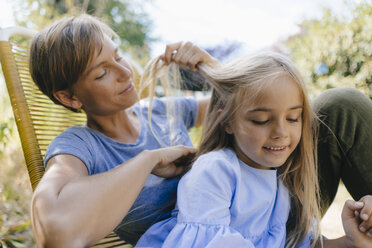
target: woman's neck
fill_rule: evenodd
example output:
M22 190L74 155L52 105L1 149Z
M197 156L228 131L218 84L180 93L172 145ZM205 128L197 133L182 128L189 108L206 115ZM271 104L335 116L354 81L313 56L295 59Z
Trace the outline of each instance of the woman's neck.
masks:
M108 137L112 139L121 143L130 144L134 144L137 140L139 136L141 126L139 120L137 116L131 108L129 108L109 116L87 115L87 126L97 131L102 133Z

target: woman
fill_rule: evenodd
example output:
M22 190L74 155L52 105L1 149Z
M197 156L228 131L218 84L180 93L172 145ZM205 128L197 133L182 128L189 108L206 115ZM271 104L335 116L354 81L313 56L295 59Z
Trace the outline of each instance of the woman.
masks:
M87 124L83 127L77 127L67 130L52 142L45 156L46 172L34 195L32 203L33 224L37 243L41 247L52 245L63 247L82 247L96 242L113 230L127 214L137 197L137 202L122 226L123 232L118 234L127 241L134 243L149 225L162 216L167 217L174 201L174 197L169 197L165 200L152 194L174 196L179 179L165 180L159 177L171 178L181 174L185 167L173 165L175 160L195 152L187 133L187 128L202 123L207 101L179 100L179 105L185 110L184 122L177 127L184 137L179 146L163 148L152 138L149 131L147 119L141 116L138 105L134 106L139 99L133 84L133 76L129 64L119 56L117 47L111 39L113 31L101 22L87 15L75 18L63 19L36 36L31 47L30 67L33 78L43 92L55 102L63 105L74 111L81 109L87 114ZM204 51L188 43L178 43L167 47L163 61L176 61L180 65L194 68L198 62L212 65L218 62ZM154 213L150 218L143 215L143 208L136 211L135 207L140 208L144 199L151 205L166 208ZM160 112L165 112L164 103L160 100L154 103L153 109ZM153 121L158 121L161 126L164 118L153 115ZM147 185L145 183L151 173L155 175ZM147 190L143 192L143 196L138 197L145 184ZM154 209L146 209L147 214ZM177 55L171 55L176 49ZM127 230L136 232L129 234Z
M132 71L124 59L119 56L117 46L110 40L114 33L107 25L87 15L83 15L78 17L60 20L36 36L31 44L30 70L34 80L41 90L55 102L75 111L82 109L87 115L87 126L68 129L52 142L45 156L46 172L35 192L31 204L32 220L36 241L39 247L84 247L95 243L112 231L117 226L116 232L125 240L134 244L142 233L153 223L169 216L173 206L178 179L174 177L183 173L185 167L175 165L178 159L195 153L186 131L188 127L200 125L203 121L205 109L208 101L197 101L181 98L174 101L180 110L175 118L180 121L176 126L179 135L178 146L162 147L152 135L152 130L167 143L170 135L164 115L167 100L155 99L153 105L152 129L146 117L148 102L137 103L138 98L133 86ZM218 66L218 61L201 49L189 43L177 43L167 46L162 58L165 64L173 62L185 67L195 70L198 63L204 63L212 67Z

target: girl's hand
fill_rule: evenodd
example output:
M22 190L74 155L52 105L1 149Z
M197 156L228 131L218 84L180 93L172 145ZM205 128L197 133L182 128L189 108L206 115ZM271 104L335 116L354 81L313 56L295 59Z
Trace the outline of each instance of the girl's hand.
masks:
M347 240L347 247L372 247L372 195L366 195L356 202L351 200L346 201L342 213L342 219L345 232Z
M166 47L164 54L160 56L166 65L169 65L172 61L179 65L187 68L194 71L197 70L197 66L200 62L206 64L212 68L219 65L219 61L210 55L209 53L190 42L176 42L178 43L168 44Z
M189 166L197 150L197 149L190 147L179 145L180 146L175 146L164 148L154 150L150 151L153 152L158 162L156 166L153 169L151 173L158 176L166 178L171 178L182 174L186 172L190 168Z

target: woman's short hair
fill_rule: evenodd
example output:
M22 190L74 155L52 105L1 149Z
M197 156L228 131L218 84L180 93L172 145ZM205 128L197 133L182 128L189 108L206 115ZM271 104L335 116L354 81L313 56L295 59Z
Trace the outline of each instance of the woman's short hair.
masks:
M50 98L54 103L62 105L52 94L60 90L69 90L72 95L72 87L84 73L96 52L100 53L105 35L110 37L117 36L113 30L107 25L98 19L87 14L83 14L75 17L64 18L54 23L49 27L39 32L32 41L30 49L30 56L29 61L30 67L30 71L32 78L42 92ZM76 112L74 108L66 107L69 109Z

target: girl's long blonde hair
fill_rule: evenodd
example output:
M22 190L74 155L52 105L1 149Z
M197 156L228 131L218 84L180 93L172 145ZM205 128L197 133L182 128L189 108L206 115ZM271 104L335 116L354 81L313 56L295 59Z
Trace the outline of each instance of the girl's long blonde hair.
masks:
M298 146L285 163L278 170L279 176L288 189L293 200L292 213L295 217L295 221L287 224L286 247L293 247L300 243L310 231L315 241L310 246L314 247L316 242L320 237L319 225L320 221L319 192L317 172L317 141L317 118L311 107L302 77L287 57L277 53L266 52L249 57L244 57L217 68L211 68L204 64L199 64L198 69L212 89L212 94L203 126L202 136L198 150L198 156L214 150L229 147L233 148L234 136L225 132L226 125L234 119L234 115L240 104L244 101L254 101L265 87L270 87L270 83L275 83L275 78L281 75L288 75L296 82L302 94L303 100L302 127L302 135ZM147 76L141 80L141 89L150 86L150 100L159 74L166 77L159 81L165 83L164 88L179 88L180 84L179 75L173 73L172 80L167 80L169 68L165 66L158 66L162 63L158 57L147 66Z

